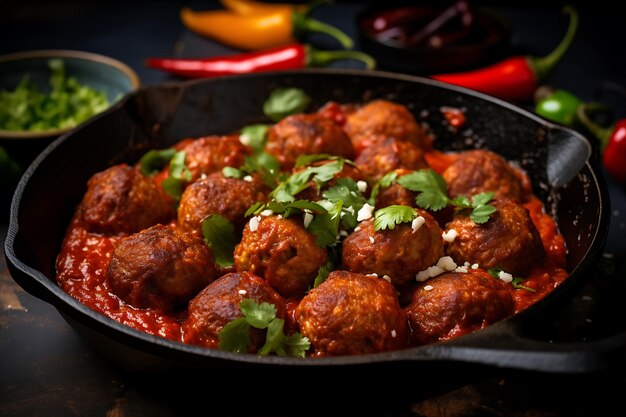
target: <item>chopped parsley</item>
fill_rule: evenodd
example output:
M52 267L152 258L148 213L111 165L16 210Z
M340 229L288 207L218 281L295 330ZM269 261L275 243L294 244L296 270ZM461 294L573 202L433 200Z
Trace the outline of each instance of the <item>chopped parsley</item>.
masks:
M257 351L258 355L268 355L275 352L278 356L304 357L310 346L308 338L302 337L298 331L289 336L284 334L284 320L276 317L276 306L266 302L259 303L251 299L243 299L239 306L243 316L229 322L220 332L218 336L219 341L218 349L240 353L247 353L250 345L249 326L259 329L266 329L266 337L264 345Z
M153 176L160 172L171 160L176 153L176 150L172 148L167 148L169 149L157 150L154 149L149 151L141 157L139 162L140 170L144 175L149 176Z
M41 131L74 127L108 108L110 104L105 93L78 82L77 78L66 75L65 62L61 59L50 59L47 64L51 72L49 83L49 92L44 92L30 78L29 74L24 75L15 89L11 91L4 90L0 91L0 130L19 131Z
M185 163L185 159L186 155L185 151L179 151L173 155L170 161L169 172L169 176L162 182L162 186L165 192L176 201L180 200L183 190L183 183L186 182L191 181L192 175Z
M266 124L256 124L243 127L240 131L239 135L239 139L241 143L252 148L256 152L262 151L266 143L267 138L267 134L269 130L269 126Z

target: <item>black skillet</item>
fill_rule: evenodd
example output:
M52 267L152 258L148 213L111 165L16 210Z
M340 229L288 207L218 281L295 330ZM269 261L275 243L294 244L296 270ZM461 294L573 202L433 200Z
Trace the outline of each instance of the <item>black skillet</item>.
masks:
M581 374L606 370L626 343L626 335L588 343L553 344L532 338L533 330L552 319L591 276L604 247L609 221L609 200L589 142L577 132L552 124L510 104L476 93L417 77L379 72L314 69L294 72L256 74L147 87L131 95L110 110L55 141L30 166L20 182L14 196L5 251L12 277L29 293L53 305L74 328L104 354L125 369L144 372L189 370L202 373L259 371L263 375L280 375L280 371L295 371L299 376L334 375L325 379L325 387L357 386L381 390L386 386L379 382L400 375L420 375L402 388L410 395L422 395L431 389L498 369L519 370L555 374ZM246 124L264 121L261 105L274 88L289 86L301 87L312 97L311 110L331 100L342 102L359 102L381 97L406 104L431 129L439 149L454 150L485 146L518 163L530 173L534 189L557 219L567 244L570 276L548 296L521 313L478 332L449 341L401 351L359 356L307 359L242 355L177 343L134 330L93 311L65 293L55 283L54 265L68 221L84 192L89 176L121 161L133 163L148 149L165 147L183 138L231 132ZM468 123L457 131L448 126L440 110L443 105L464 109ZM380 371L375 381L358 376ZM281 388L301 389L287 382ZM397 386L388 390L395 394L401 391Z

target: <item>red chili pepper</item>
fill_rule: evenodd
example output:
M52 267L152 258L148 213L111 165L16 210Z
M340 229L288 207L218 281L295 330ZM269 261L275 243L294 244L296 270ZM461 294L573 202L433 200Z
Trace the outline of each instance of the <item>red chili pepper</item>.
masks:
M588 112L595 110L597 106L592 103L588 104L585 103L580 105L577 111L578 118L582 123L600 142L600 148L602 155L603 166L609 174L622 184L626 185L626 118L618 119L611 127L603 127L596 123L588 116Z
M308 45L293 43L293 44L252 52L240 53L232 55L194 59L156 58L149 58L145 61L145 65L151 68L163 70L176 75L187 78L202 78L277 70L298 69L313 66L323 66L333 61L347 59L363 61L368 69L375 69L376 63L372 57L362 52L353 50L324 51L315 49Z
M578 22L578 14L574 8L567 6L563 10L570 15L570 23L566 34L558 46L549 54L543 57L525 56L514 56L489 66L480 69L464 72L433 75L430 78L468 88L510 101L525 101L532 100L535 91L539 84L543 82L568 49L576 33Z

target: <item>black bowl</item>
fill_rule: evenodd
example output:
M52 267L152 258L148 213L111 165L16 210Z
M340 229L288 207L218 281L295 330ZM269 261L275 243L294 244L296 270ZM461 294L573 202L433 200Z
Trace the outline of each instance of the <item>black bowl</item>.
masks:
M301 377L317 374L337 376L325 382L340 385L347 382L379 389L385 388L366 379L355 379L356 371L383 372L381 379L409 371L428 376L405 387L413 395L423 395L430 388L484 371L500 368L562 373L581 373L602 370L610 366L610 354L625 345L623 337L600 344L553 344L532 339L530 330L549 320L571 299L590 276L603 250L608 229L609 207L605 186L587 140L578 133L553 124L508 103L477 93L424 78L372 71L312 69L297 71L246 75L159 85L141 89L110 110L55 141L31 165L18 185L13 201L5 250L11 275L26 291L54 306L73 327L99 350L120 365L137 371L189 370L193 372L240 371L260 370L272 376L279 371L294 371ZM529 172L536 192L557 218L568 247L569 277L549 295L519 314L480 331L445 342L393 352L357 356L311 359L261 357L207 349L160 338L130 328L91 310L63 291L55 282L55 260L70 217L86 189L86 182L93 174L119 162L133 163L150 148L163 148L185 137L230 133L243 125L263 121L262 104L272 89L290 86L302 88L312 97L311 109L330 101L349 102L385 98L406 104L421 122L429 124L439 149L454 150L481 147L491 149L518 163ZM459 131L448 126L440 110L444 105L465 109L467 122ZM394 386L394 395L401 387Z
M376 59L380 69L422 75L469 70L492 63L504 57L510 48L510 29L508 23L501 17L483 8L472 7L473 23L465 28L458 23L458 19L451 19L447 26L443 26L437 36L429 38L433 40L445 39L438 43L423 41L415 43L409 42L407 33L413 33L424 27L443 12L449 6L435 3L435 5L401 1L376 3L367 8L357 16L357 25L359 40L362 49ZM381 30L380 16L392 15L403 22L394 28ZM398 27L410 29L398 29Z

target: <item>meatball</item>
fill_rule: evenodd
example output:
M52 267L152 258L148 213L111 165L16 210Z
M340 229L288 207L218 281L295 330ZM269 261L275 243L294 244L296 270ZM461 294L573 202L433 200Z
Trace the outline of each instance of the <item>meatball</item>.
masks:
M311 114L298 114L286 117L271 127L268 133L268 140L265 148L267 152L277 158L281 165L282 169L293 169L298 156L308 154L327 154L339 156L349 159L354 159L354 150L350 139L346 136L341 127L331 120L318 113Z
M313 357L364 354L395 350L405 347L407 342L407 321L406 316L398 301L395 288L384 279L346 271L333 271L323 283L309 291L301 301L296 310L296 315L301 333L310 340Z
M377 181L389 172L397 169L416 170L428 168L423 151L413 143L401 141L392 137L390 138L383 138L372 142L370 146L364 149L355 160L355 164L360 170L366 179L372 182Z
M185 163L191 173L191 182L196 181L203 174L207 175L216 172L220 171L225 167L233 167L238 168L243 165L246 157L251 154L251 149L240 142L238 135L229 135L225 136L208 136L189 141L183 141L184 145L180 150L185 151Z
M365 149L369 148L371 144L381 139L393 138L403 142L409 142L422 149L427 148L427 140L423 129L416 121L413 115L406 106L386 100L380 99L371 101L348 115L344 126L344 130L350 138L358 155Z
M188 316L182 327L184 343L192 344L217 349L219 344L219 334L224 327L233 320L243 316L239 304L245 299L251 299L260 304L264 302L272 304L276 307L276 317L283 319L287 317L285 303L281 296L269 286L268 282L250 272L233 272L220 277L207 286L189 302ZM257 329L251 326L249 353L255 353L262 347L265 341L266 329Z
M503 281L493 277L484 270L468 268L467 273L459 272L447 272L430 279L425 282L418 283L405 293L410 303L404 307L407 314L410 331L409 339L411 345L421 345L446 340L481 329L513 314L514 310L514 303L511 294L511 286Z
M516 168L500 155L488 150L472 150L459 153L453 163L442 173L448 188L449 195L454 198L460 195L471 196L484 192L493 192L496 199L506 198L524 202L531 191L527 188L531 182L524 178L521 170Z
M217 277L217 271L210 249L201 239L180 229L161 225L156 225L140 232L121 239L114 249L107 272L112 292L125 302L137 308L156 308L166 312L174 312L184 307L196 294Z
M126 164L118 164L96 174L89 179L86 192L79 207L78 212L87 231L109 235L127 235L160 223L166 223L175 215L174 210L166 197L151 178L146 177L138 170Z
M262 201L266 199L267 191L261 182L253 180L249 181L233 178L225 178L221 172L216 172L189 185L182 194L178 210L178 221L181 226L188 230L201 233L201 222L211 214L218 214L224 217L234 225L235 233L241 234L246 221L245 214L248 208L257 201Z
M396 287L400 289L415 279L417 273L435 264L444 253L443 245L442 232L435 219L427 211L420 209L416 209L419 217L423 219L422 225L417 224L422 220L416 220L414 229L413 223L403 223L396 225L394 229L387 229L375 231L373 219L361 222L350 235L345 238L342 245L342 266L353 272L368 274L374 273L381 277L386 275Z
M305 229L302 219L290 218L286 219L278 216L254 216L244 228L242 239L235 249L234 256L235 267L237 271L249 271L266 279L275 290L284 297L295 297L302 296L312 283L317 275L319 268L327 262L327 251L323 248L316 245L316 237Z
M461 264L465 262L476 263L483 269L498 268L515 275L524 275L531 269L534 264L542 259L545 253L540 235L527 210L523 205L511 200L493 200L489 204L496 208L496 212L484 224L476 224L471 220L466 211L456 212L452 220L446 225L446 233L455 230L457 235L452 242L446 243L446 253L452 257L456 262Z

